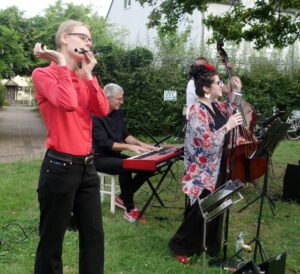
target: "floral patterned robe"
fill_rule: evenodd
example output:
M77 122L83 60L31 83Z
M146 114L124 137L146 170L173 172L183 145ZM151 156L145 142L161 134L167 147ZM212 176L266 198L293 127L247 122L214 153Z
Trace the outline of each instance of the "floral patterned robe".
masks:
M191 106L187 121L184 151L184 161L185 169L184 176L182 180L183 188L183 192L189 196L191 204L192 204L198 199L204 188L212 192L215 190L215 185L216 185L219 172L224 142L224 138L227 131L226 126L216 131L214 121L208 111L200 102L196 101L196 103ZM226 105L231 108L230 104L216 101L212 103L227 117Z

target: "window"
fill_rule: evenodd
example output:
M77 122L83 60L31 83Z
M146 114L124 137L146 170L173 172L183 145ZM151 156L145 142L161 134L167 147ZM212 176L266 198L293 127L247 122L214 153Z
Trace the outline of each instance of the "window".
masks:
M131 0L124 0L124 8L127 9L131 7Z

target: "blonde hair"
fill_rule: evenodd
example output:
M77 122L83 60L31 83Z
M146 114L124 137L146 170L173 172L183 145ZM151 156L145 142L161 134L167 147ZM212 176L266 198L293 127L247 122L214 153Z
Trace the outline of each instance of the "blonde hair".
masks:
M87 24L86 24L80 21L73 20L69 20L60 24L60 25L56 33L55 37L55 41L57 49L60 49L61 47L61 43L60 38L62 33L71 33L75 27L82 26L86 27L91 33L90 28Z

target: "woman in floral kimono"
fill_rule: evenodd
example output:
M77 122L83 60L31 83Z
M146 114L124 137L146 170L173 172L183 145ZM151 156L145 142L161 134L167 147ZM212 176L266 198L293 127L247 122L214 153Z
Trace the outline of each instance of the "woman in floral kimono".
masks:
M240 113L232 114L232 107L229 99L224 102L219 102L218 98L222 96L223 83L212 65L208 64L194 67L193 76L195 80L196 93L198 97L197 101L191 106L187 121L184 154L184 163L185 167L184 176L182 180L183 187L183 191L189 198L190 202L185 211L183 221L176 233L169 242L169 248L179 261L183 263L189 263L188 257L201 254L203 250L203 218L199 206L198 200L203 198L225 183L226 179L226 150L228 143L229 136L228 132L242 123L242 118ZM207 224L207 236L206 243L208 256L218 257L221 246L221 238L223 216L219 216ZM241 91L241 83L239 77L232 77L231 81L231 85L237 91Z

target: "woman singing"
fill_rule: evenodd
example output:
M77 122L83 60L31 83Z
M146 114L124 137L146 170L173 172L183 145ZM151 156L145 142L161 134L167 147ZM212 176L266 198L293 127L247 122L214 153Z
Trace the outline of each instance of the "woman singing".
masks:
M198 200L203 198L225 183L226 178L226 152L229 136L228 132L242 123L242 116L238 113L231 115L229 100L226 103L217 101L222 95L222 91L223 83L212 65L208 64L204 65L195 66L192 75L195 81L196 95L199 97L191 107L187 120L184 154L184 163L185 167L184 176L182 180L183 186L183 192L188 195L190 202L185 211L183 221L176 233L169 242L169 248L179 261L183 263L189 263L188 257L201 254L203 250L203 218L199 206ZM220 216L208 223L206 243L207 247L207 252L210 256L214 257L218 256L221 246L222 216ZM238 90L242 89L240 79L236 77L232 77L232 83Z

